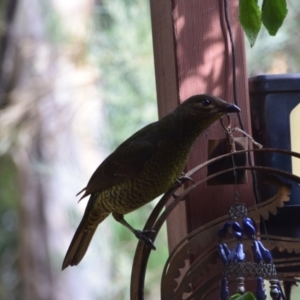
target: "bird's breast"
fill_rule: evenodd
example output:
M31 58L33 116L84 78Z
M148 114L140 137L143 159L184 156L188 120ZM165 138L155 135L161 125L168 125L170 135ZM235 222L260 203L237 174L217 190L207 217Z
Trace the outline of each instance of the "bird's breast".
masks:
M112 212L116 212L120 214L126 214L146 204L167 191L174 183L184 168L190 149L180 149L180 145L169 145L160 144L158 150L144 166L143 170L138 175L101 192L97 200L99 208L99 210Z

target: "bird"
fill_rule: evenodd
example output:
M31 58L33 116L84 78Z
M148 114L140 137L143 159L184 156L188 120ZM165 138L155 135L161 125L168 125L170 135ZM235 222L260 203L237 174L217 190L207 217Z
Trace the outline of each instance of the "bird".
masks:
M206 94L199 94L190 97L171 112L159 120L148 125L138 131L118 146L100 165L95 171L88 182L87 186L76 195L83 194L80 200L85 197L90 197L82 219L75 233L62 264L62 270L69 266L77 265L83 258L88 248L92 238L99 224L111 214L116 220L126 227L140 240L153 249L156 249L148 235L148 231L135 230L124 218L125 215L141 207L167 191L175 183L182 173L188 159L190 151L198 137L206 128L226 114L240 112L240 108L217 97Z

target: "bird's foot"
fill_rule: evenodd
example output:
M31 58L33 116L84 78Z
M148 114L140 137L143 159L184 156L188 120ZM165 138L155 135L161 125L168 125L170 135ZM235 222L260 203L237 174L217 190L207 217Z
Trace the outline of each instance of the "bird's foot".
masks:
M185 173L181 173L179 177L177 179L175 184L178 183L181 185L185 182L187 181L191 181L194 185L195 183L195 181L190 177L185 175ZM173 198L175 199L180 195L178 195L175 193L173 193Z
M138 239L143 242L144 242L146 246L151 248L152 250L156 250L156 248L153 243L151 239L147 236L147 234L156 232L153 230L146 230L142 231L138 230L134 230L134 232L133 232L137 238Z
M190 177L188 175L187 177L185 173L181 173L177 180L176 181L181 184L183 184L184 182L191 181L194 185L195 181Z

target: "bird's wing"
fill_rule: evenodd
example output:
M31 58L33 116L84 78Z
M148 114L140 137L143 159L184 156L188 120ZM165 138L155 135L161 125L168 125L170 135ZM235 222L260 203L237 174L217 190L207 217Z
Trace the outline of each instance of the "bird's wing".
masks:
M114 185L136 176L143 170L145 164L154 154L156 147L153 143L144 139L136 140L129 139L122 144L109 156L108 156L96 170L87 185L79 194L84 191L85 191L81 199L93 193L109 188Z

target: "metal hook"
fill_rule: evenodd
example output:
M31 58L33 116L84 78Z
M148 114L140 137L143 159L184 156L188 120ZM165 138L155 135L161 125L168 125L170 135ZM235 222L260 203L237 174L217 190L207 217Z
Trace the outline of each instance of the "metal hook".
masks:
M228 145L231 152L236 152L235 143L234 136L233 138L233 133L235 129L231 127L231 120L229 115L226 115L227 119L227 121L228 125L226 127L224 123L223 116L220 120L221 124L223 128L226 132L228 139Z

